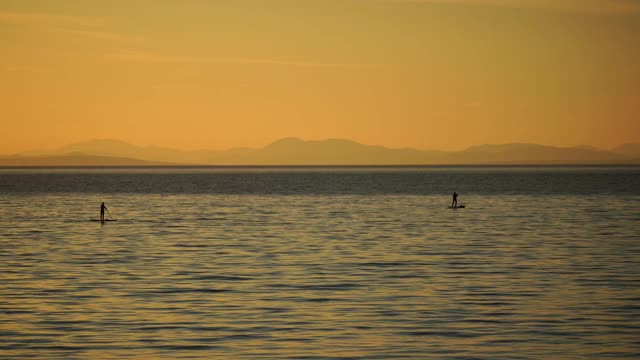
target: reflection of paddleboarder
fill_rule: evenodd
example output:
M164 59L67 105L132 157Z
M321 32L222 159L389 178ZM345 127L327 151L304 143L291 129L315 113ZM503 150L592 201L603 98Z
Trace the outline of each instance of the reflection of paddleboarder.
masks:
M458 195L455 191L453 194L452 208L453 206L453 208L457 207L457 199Z
M103 201L100 207L100 221L104 221L105 219L104 220L104 215L106 207L104 203Z

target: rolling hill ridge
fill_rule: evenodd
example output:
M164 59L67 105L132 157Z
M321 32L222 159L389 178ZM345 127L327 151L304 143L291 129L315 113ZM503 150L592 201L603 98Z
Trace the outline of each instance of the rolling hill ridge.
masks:
M625 144L610 150L604 150L586 146L572 147L559 147L521 143L472 146L462 151L421 150L410 148L388 148L383 146L367 145L344 139L333 139L308 141L290 137L278 140L262 148L234 148L227 150L206 150L186 151L154 146L143 147L130 144L123 141L104 139L85 141L64 146L58 149L25 152L20 154L0 157L0 166L74 166L183 165L401 165L526 164L640 164L640 144Z

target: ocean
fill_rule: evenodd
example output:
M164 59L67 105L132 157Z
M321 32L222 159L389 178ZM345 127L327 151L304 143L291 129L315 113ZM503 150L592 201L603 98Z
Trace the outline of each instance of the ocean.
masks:
M454 167L232 167L54 168L0 169L0 359L546 359L640 359L640 167L487 166ZM98 223L100 203L104 201L114 222ZM464 209L448 209L455 190Z

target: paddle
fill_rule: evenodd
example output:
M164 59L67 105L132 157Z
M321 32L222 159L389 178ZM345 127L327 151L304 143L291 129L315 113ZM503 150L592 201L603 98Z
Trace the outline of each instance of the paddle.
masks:
M108 209L108 207L107 209L105 205L105 209L109 215L109 217L112 219L110 220L114 220Z

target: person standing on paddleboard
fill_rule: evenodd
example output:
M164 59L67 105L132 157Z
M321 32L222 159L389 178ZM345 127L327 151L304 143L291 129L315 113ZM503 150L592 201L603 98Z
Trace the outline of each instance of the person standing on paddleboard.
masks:
M106 207L104 203L103 201L100 207L100 221L104 221L105 219L104 220L104 215Z
M458 195L455 191L453 194L453 198L452 205L451 207L453 208L457 207L457 199Z

